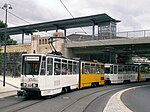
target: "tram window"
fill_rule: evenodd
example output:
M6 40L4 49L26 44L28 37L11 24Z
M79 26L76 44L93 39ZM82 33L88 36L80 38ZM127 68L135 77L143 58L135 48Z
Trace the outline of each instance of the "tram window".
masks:
M62 65L61 74L63 75L67 75L67 60L62 60Z
M86 64L85 62L85 67L84 72L85 74L89 74L90 72L90 64Z
M124 66L123 69L124 73L127 73L128 71L128 66Z
M42 62L40 75L45 75L46 63L46 57L43 57Z
M72 61L68 61L68 71L67 71L69 76L70 75L73 73L72 70L73 72Z
M136 73L137 71L136 70L136 66L133 65L132 68L132 73Z
M117 66L114 66L114 74L117 74ZM113 68L112 67L112 69L113 69Z
M131 66L128 66L128 73L132 73L132 71Z
M95 74L95 70L96 72L95 67L96 69L95 65L96 64L91 64L91 69L90 73Z
M145 70L144 71L144 66L141 66L140 68L140 72L144 72Z
M24 68L23 73L23 74L28 75L38 75L39 69L39 63L37 62L25 62L25 64L23 68Z
M82 63L82 74L85 74L85 63Z
M33 56L23 56L22 60L23 58L22 63L23 61L22 66L22 74L25 75L39 75L39 70L41 57L39 56L31 57ZM33 60L36 59L38 60Z
M138 66L136 66L136 72L138 72Z
M101 73L101 69L99 64L97 64L96 67L96 74L100 74ZM105 68L107 69L106 71L107 73L109 70L109 68ZM107 70L108 70L108 71L107 71Z
M79 74L79 66L78 62L73 62L73 74Z
M118 66L118 74L122 74L123 70L123 66Z
M148 73L148 67L146 65L145 69L145 73Z
M52 75L53 67L53 59L51 58L47 58L47 75Z
M148 68L148 73L150 73L150 65Z
M105 72L106 74L110 74L110 67L105 67Z
M101 73L104 73L104 65L101 65Z
M59 59L55 59L54 62L54 75L60 75L61 69L61 60Z

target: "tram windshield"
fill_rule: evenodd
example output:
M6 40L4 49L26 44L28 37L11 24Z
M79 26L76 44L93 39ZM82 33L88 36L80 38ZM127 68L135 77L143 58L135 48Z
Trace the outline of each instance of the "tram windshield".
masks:
M38 75L39 74L40 60L41 58L38 56L23 56L22 70L22 74L25 75Z
M105 72L106 74L110 74L110 68L106 67L108 68L105 68Z
M113 74L113 65L105 65L105 74Z

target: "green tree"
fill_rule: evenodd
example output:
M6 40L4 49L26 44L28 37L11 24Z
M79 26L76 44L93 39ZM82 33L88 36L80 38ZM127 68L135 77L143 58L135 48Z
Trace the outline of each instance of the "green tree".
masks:
M4 23L2 23L4 22L0 20L0 28L5 28L6 24Z
M16 41L12 39L11 39L9 35L7 35L6 40L6 45L12 45L17 44L17 41ZM3 35L0 35L0 43L4 43L5 37L4 33ZM0 20L0 28L5 28L6 26L5 22L4 24L3 21Z
M17 41L16 41L12 39L11 39L9 35L7 35L6 40L6 45L12 45L13 43L13 45L17 43ZM0 46L1 45L3 45L5 37L5 35L3 34L1 35L0 36ZM0 68L3 62L2 59L3 61L3 56L1 52L2 51L1 46L0 47ZM3 21L0 20L0 29L3 28L7 27L6 26L5 22L4 24Z

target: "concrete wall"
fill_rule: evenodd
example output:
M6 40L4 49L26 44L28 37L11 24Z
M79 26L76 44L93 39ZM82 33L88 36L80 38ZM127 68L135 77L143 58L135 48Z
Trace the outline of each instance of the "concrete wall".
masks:
M32 38L32 40L31 44L27 44L15 45L10 45L6 46L6 53L16 52L20 52L20 53L24 52L29 53L33 53L33 50L36 50L36 53L50 53L52 51L52 47L48 44L48 39L50 37L39 37L38 35L34 35ZM59 51L63 53L64 51L64 40L62 39L55 39L58 40L53 43L53 44L57 51ZM41 41L41 42L43 41L44 43L40 43L40 44L38 43L37 39L38 37ZM4 51L4 46L2 46L2 54ZM47 38L47 41L44 40L46 40Z

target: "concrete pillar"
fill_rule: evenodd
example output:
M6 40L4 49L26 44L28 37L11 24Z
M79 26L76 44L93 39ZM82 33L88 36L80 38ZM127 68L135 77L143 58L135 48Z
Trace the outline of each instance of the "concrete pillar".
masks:
M95 24L93 22L92 31L92 39L94 39L95 33Z
M24 31L22 34L22 44L24 44Z
M74 57L75 59L76 55L73 53L72 49L69 49L64 47L63 57L64 55L64 57L73 58Z

